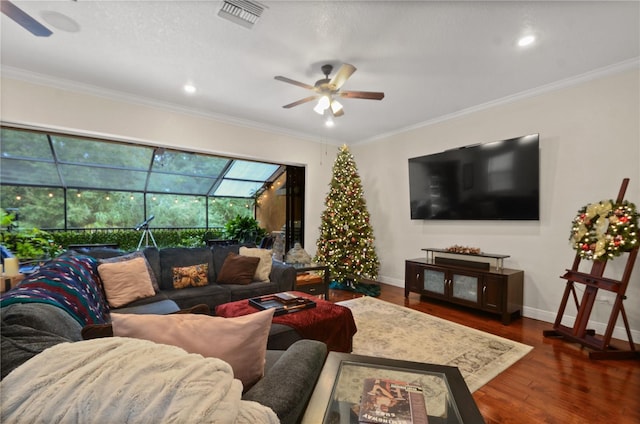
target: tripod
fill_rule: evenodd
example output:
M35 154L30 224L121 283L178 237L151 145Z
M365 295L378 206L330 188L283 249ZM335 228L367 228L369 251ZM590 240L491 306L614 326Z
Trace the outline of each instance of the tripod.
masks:
M151 215L150 217L134 228L137 230L144 229L137 247L137 250L140 250L143 240L145 240L145 247L149 247L149 236L153 243L154 247L158 247L154 237L149 227L149 223L154 219L154 215Z
M149 247L149 238L151 238L152 243L153 241L153 246L157 248L158 247L154 237L150 229L149 229L148 225L144 225L144 230L139 241L137 248L137 250L140 250L143 240L145 241L145 247Z

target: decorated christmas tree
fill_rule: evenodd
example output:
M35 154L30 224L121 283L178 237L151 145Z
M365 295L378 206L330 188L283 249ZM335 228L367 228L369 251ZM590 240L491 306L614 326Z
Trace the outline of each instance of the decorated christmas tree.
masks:
M348 285L353 288L358 286L363 278L374 279L378 276L379 261L374 246L374 237L360 179L354 159L347 146L343 145L340 149L332 170L333 174L328 194L325 201L326 208L321 217L320 235L317 244L316 261L326 263L329 267L331 274L335 281Z

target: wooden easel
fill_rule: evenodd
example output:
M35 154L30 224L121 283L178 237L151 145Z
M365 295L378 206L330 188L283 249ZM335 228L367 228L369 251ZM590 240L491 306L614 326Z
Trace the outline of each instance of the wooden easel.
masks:
M581 258L577 253L572 266L561 278L568 280L555 322L552 330L543 330L543 335L547 337L561 337L573 342L576 342L594 350L588 353L591 359L640 359L640 351L636 350L633 340L623 302L632 271L638 252L638 245L628 253L626 264L621 281L603 277L607 261L594 261L590 273L586 273L578 271ZM602 337L596 336L595 331L586 328L595 302L598 289L614 292L616 296L605 333ZM622 350L610 345L613 331L619 314L621 314L627 334L629 345L629 350ZM561 324L567 303L571 294L578 311L573 327L568 327ZM623 201L629 179L625 178L622 183L616 202L619 203ZM575 287L576 283L586 285L581 303L579 302Z

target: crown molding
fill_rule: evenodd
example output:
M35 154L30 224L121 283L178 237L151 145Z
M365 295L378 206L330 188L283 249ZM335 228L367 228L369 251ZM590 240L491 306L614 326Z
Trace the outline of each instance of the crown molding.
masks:
M429 120L399 129L395 131L382 134L376 136L353 144L360 145L378 141L410 131L461 117L498 106L504 105L551 92L575 86L591 81L635 69L640 69L640 58L634 58L629 60L625 61L562 80L551 83L498 99Z
M118 91L106 89L91 85L45 75L3 65L0 69L1 76L81 94L87 94L111 100L129 103L147 107L159 108L178 113L205 118L240 127L253 129L286 136L293 137L321 144L343 144L337 141L334 142L323 137L315 137L308 134L290 130L284 128L222 114L206 112L195 108L190 108L167 102L163 102ZM353 142L349 145L361 145L375 142L410 131L461 117L498 106L504 105L558 90L567 88L626 71L640 68L640 57L631 59L585 73L481 104L389 132L377 135L371 138Z
M53 77L9 66L1 66L0 74L4 77L39 85L86 95L90 95L110 100L123 102L141 106L162 109L169 111L216 121L240 127L253 129L296 138L318 143L327 143L326 139L312 136L308 134L291 130L284 128L222 114L205 112L200 109L187 107L168 102L159 101L144 97L131 95L120 91L107 89L93 85L80 83L61 78Z

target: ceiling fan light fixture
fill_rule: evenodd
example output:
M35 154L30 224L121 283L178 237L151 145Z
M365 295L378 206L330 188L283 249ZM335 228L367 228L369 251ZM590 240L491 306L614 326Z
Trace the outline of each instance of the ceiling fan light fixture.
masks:
M323 112L330 107L331 102L328 96L324 95L322 96L321 96L317 104L314 108L315 112L321 115L325 113Z
M333 127L334 127L335 123L331 114L327 114L327 117L325 121L325 126L330 128Z
M350 76L355 72L356 68L352 65L344 63L340 68L333 78L329 79L333 66L328 64L322 66L322 71L326 78L317 81L312 85L304 83L282 76L275 76L274 79L290 84L312 91L313 95L283 106L287 109L309 102L317 101L313 109L317 114L324 115L329 111L333 118L344 116L344 112L342 104L335 99L339 97L357 99L382 100L384 97L384 92L357 91L344 91L340 89Z
M342 110L343 108L342 104L337 101L338 100L333 100L330 105L332 113L335 114Z

